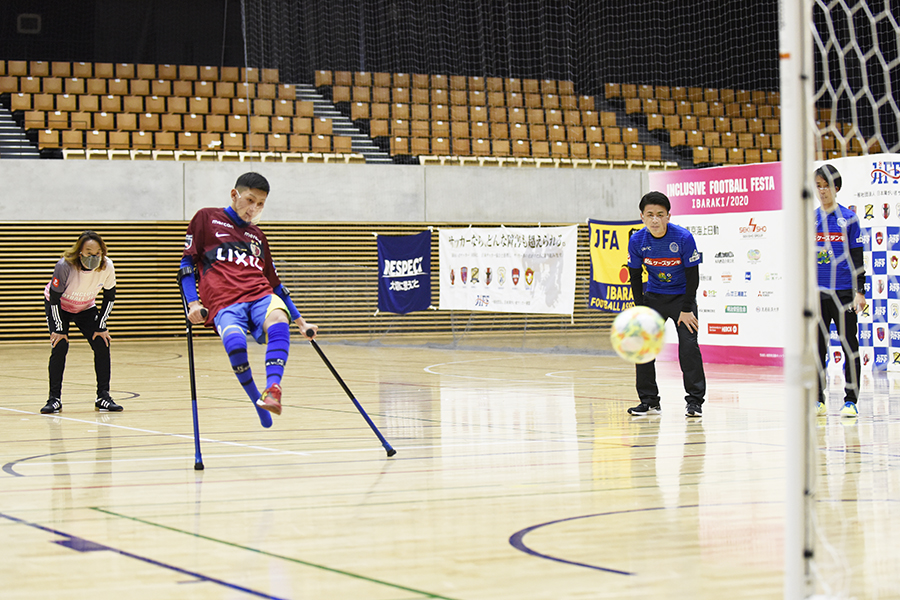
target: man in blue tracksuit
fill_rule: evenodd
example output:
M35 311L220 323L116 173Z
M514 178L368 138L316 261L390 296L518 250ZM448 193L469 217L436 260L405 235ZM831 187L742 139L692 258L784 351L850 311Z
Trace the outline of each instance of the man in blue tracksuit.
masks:
M857 404L860 378L860 363L857 314L865 310L866 302L864 291L865 273L863 258L863 238L857 214L836 202L836 194L841 189L842 179L837 169L829 163L816 170L814 175L820 206L816 211L817 270L821 317L818 339L818 353L819 375L817 414L824 415L827 411L825 396L825 369L830 326L833 321L837 327L844 353L845 394L841 415L853 418L858 416Z
M699 284L699 265L701 258L692 234L686 229L669 222L671 205L669 199L660 192L655 191L645 194L639 204L644 227L631 236L628 246L628 266L635 305L645 305L655 310L666 320L671 318L676 325L679 343L679 359L686 395L686 417L701 417L706 389L705 374L698 342L698 313L696 295ZM661 413L659 392L656 380L655 361L636 365L636 387L641 404L628 409L629 414L638 416ZM644 267L648 274L647 290L643 290L642 275Z

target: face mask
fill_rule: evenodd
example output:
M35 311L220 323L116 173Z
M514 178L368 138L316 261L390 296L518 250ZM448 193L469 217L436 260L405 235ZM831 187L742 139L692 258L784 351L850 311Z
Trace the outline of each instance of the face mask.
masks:
M93 270L100 266L102 258L102 255L98 255L90 256L80 255L80 259L81 263L86 270Z
M251 223L255 225L257 225L260 223L263 211L262 208L258 213L251 218Z

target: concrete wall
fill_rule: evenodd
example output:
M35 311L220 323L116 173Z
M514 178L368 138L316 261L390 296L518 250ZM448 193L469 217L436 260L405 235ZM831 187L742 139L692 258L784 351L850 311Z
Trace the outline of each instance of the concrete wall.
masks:
M632 170L549 169L440 166L378 166L351 164L328 164L204 162L2 160L0 166L3 192L0 196L0 213L5 221L164 220L187 220L201 207L226 205L232 184L243 171L257 170L269 179L272 189L263 221L458 222L530 223L535 222L581 223L587 219L624 220L637 218L639 198L647 191L647 172Z

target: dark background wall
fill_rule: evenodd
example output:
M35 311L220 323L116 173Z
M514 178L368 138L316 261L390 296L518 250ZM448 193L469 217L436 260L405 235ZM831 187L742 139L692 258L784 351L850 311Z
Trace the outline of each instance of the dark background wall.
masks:
M244 0L96 0L60 2L45 0L5 0L0 7L0 58L11 59L226 65L278 67L284 81L311 81L314 69L431 73L573 80L579 93L596 94L605 82L774 90L778 88L777 0L556 0L502 1L474 0ZM17 17L22 13L41 14L42 28L39 34L17 34ZM248 38L245 58L243 27Z
M778 90L778 0L383 0L75 0L68 2L44 0L4 0L0 5L0 59L53 60L278 67L283 82L312 82L314 70L426 73L572 80L577 93L599 95L606 82L761 90ZM836 108L839 121L856 121L868 137L879 130L889 149L898 146L898 113L895 103L878 101L900 87L900 68L864 75L865 67L877 67L877 59L867 53L876 46L887 64L894 64L900 53L900 36L885 4L868 0L852 0L849 5L816 3L813 18L818 35L816 65L817 105ZM41 31L34 34L20 33L16 25L21 14L41 15ZM873 12L881 15L875 26L863 17ZM842 51L853 40L860 50ZM860 93L866 85L871 95Z
M224 44L224 63L230 65L244 65L239 0L75 0L68 2L48 0L3 0L0 4L0 58L10 59L215 65L222 65ZM20 34L17 29L18 16L23 14L36 14L41 16L41 29L39 34Z

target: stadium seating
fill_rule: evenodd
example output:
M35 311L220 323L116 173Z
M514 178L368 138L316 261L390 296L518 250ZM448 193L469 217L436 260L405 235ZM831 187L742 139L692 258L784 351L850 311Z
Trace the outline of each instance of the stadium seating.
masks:
M645 121L648 130L656 133L673 148L683 147L692 157L695 166L714 164L741 164L780 159L780 98L778 92L704 88L693 88L607 83L604 87L604 98L625 112ZM817 123L824 135L816 156L821 159L863 153L863 145L858 136L851 135L849 124L837 122L831 118L830 112L820 110ZM835 146L835 137L844 138L845 149ZM869 145L869 152L877 151L877 142Z
M421 161L448 164L586 167L610 165L610 156L616 156L617 165L664 167L660 147L630 152L607 151L606 144L622 144L615 112L598 113L593 96L575 95L574 84L568 81L391 73L376 73L320 70L315 73L315 86L325 89L339 107L344 106L352 120L364 123L372 138L383 138L391 154L419 156ZM628 142L640 145L636 139Z
M676 165L662 161L663 148L669 148L697 166L778 160L780 152L780 99L777 92L605 83L603 103L591 96L575 94L574 84L568 81L427 74L381 73L316 70L315 87L326 88L333 102L395 156L416 156L443 164L476 164L534 166L613 166L670 168ZM351 156L350 139L335 135L329 119L314 119L312 102L297 100L294 86L280 83L278 70L212 66L14 61L0 61L0 95L43 151L60 153L67 158L123 158L127 158L210 160L310 160L306 155ZM816 114L821 135L818 159L879 151L878 143L865 141L846 123L838 122L827 109Z
M346 158L357 157L350 149L350 138L334 135L328 123L317 123L312 128L313 102L297 100L294 86L280 83L277 69L248 69L187 65L172 65L6 61L0 81L0 94L8 94L10 110L20 115L24 128L31 131L41 151L56 151L66 158L114 158L200 160L243 160L248 157L263 160L309 159L305 156L286 156L293 153L323 155Z

